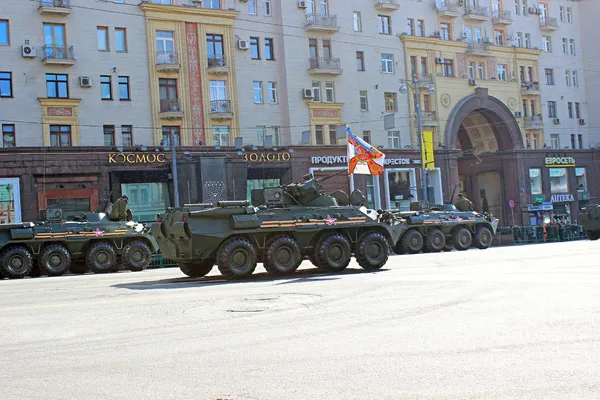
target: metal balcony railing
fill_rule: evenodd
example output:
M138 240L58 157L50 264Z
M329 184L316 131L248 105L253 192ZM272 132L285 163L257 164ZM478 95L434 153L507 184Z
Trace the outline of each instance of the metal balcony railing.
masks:
M340 70L340 58L331 58L317 57L315 58L309 58L309 70L317 69Z
M67 8L71 8L70 1L71 0L40 0L40 7L48 7Z
M434 111L422 111L421 114L422 121L425 123L429 123L436 122L437 120L436 112Z
M436 4L438 12L460 12L460 8L458 5L449 3L450 2L446 2L438 5Z
M540 27L551 27L558 28L558 21L556 17L552 17L550 18L540 18Z
M307 14L306 17L306 26L315 25L331 27L337 27L337 15L325 14Z
M395 0L376 0L376 5L397 5L397 1Z
M74 60L74 51L72 45L68 46L58 45L44 45L42 49L44 54L44 60L48 59L61 60Z
M469 42L467 45L467 52L470 53L479 53L488 51L488 46L490 45L489 43L481 42Z
M225 56L221 54L214 54L216 55L212 55L208 56L208 68L225 67L226 63Z
M506 10L494 10L493 13L492 18L493 22L495 22L501 20L512 20L511 13L510 11Z
M160 102L160 112L162 113L177 112L181 112L180 108L179 101L175 99L161 99Z
M487 7L468 7L465 11L465 15L469 16L470 15L482 17L486 17L488 16Z
M523 82L521 86L521 91L539 91L540 89L539 83L537 82Z
M541 116L525 116L527 117L523 117L524 125L525 129L533 129L542 128L543 126L543 120Z
M231 113L231 101L227 100L212 100L210 103L211 108L210 112L213 113Z
M179 64L178 56L176 52L172 51L160 51L156 53L157 57L157 64L162 65L174 65Z

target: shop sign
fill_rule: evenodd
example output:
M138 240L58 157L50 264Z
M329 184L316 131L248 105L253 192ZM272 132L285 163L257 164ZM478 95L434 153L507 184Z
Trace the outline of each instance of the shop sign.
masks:
M557 194L551 196L551 202L554 203L558 203L573 202L575 197L571 194Z
M313 111L313 117L316 118L338 118L338 111L334 109L335 110L325 109L316 109L314 110Z
M285 162L290 160L291 156L290 152L275 152L277 153L271 152L263 153L253 152L243 153L243 160L246 162Z
M528 211L552 211L554 206L545 204L543 205L529 205L528 207Z
M343 164L347 163L347 156L314 156L310 158L312 164ZM399 159L385 159L384 165L401 165L420 164L420 160L412 160L405 158Z
M533 202L536 203L540 203L544 202L545 198L545 196L543 195L536 195L534 196L533 197Z
M110 153L108 156L109 164L144 164L165 163L165 153L148 153Z
M547 168L564 167L575 167L576 163L576 161L574 157L545 157L545 167Z

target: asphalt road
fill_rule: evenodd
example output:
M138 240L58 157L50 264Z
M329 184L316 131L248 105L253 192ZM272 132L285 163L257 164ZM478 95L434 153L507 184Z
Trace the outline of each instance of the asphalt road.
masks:
M260 266L255 280L238 283L223 282L215 272L203 279L186 278L176 269L152 270L142 272L0 281L0 400L67 399L191 399L198 400L235 399L596 399L600 399L600 243L579 242L392 257L382 272L364 274L355 263L342 275L317 275L308 263L292 278L269 280Z

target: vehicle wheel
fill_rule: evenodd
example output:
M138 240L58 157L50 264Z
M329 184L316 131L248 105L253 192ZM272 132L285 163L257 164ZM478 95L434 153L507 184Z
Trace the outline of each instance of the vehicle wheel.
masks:
M222 245L217 254L217 264L221 273L225 278L230 280L237 279L241 279L252 275L257 265L257 257L256 252L252 244L246 239L235 238L229 240Z
M455 231L453 235L453 240L454 246L457 250L462 251L467 250L471 247L472 241L472 237L471 233L467 228L463 227L458 227Z
M386 239L382 234L375 232L368 232L359 239L355 252L355 257L359 265L366 270L378 270L386 264L389 256L389 245Z
M299 267L302 258L300 252L300 250L295 240L290 237L283 236L273 239L267 246L266 256L263 264L265 269L272 275L277 276L283 276L294 272Z
M123 265L124 269L128 269L132 271L142 271L148 267L151 261L152 257L152 253L148 245L142 241L135 241L126 245L123 251L122 260Z
M440 229L433 229L428 232L426 236L425 247L428 251L433 253L442 251L445 247L445 237L443 233Z
M68 250L63 246L54 244L46 247L40 256L38 263L42 273L51 276L58 276L62 275L68 271L71 263L71 256Z
M44 274L43 273L39 265L40 264L34 264L29 274L30 277L40 277ZM0 280L2 277L0 273L0 275Z
M411 229L405 233L402 238L401 242L403 247L407 253L412 254L416 254L420 252L423 248L424 244L424 240L422 235L417 229Z
M476 248L481 249L486 249L490 247L492 243L493 238L491 230L485 226L481 226L477 228L473 241Z
M454 248L453 240L452 236L447 236L449 237L445 237L445 245L443 251L444 251L448 252L453 250Z
M0 266L5 276L11 279L19 279L28 275L33 267L32 256L28 249L24 247L13 247L6 250L2 253Z
M115 266L117 259L117 255L114 249L110 244L103 242L98 242L91 246L86 255L86 263L89 269L96 273L106 273L111 272Z
M591 240L594 241L599 239L600 237L600 231L586 231L586 235L590 241Z
M406 251L403 247L401 238L392 248L394 254L398 255L402 255L406 253Z
M351 260L351 246L347 239L342 234L332 234L323 238L316 250L315 257L319 267L327 271L340 272L347 268Z
M197 278L202 277L206 275L211 272L211 271L214 266L214 260L211 259L207 260L202 260L198 262L194 263L187 263L177 264L182 272L189 277Z
M71 273L76 274L85 274L87 271L87 266L85 262L79 261L77 262L72 262L70 267L69 269Z

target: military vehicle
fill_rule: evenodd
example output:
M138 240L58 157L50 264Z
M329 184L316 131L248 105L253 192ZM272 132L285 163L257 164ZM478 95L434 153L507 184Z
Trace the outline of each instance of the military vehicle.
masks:
M96 273L116 272L120 269L128 269L134 271L144 270L150 263L152 253L158 252L158 245L154 237L148 234L146 226L130 221L112 221L103 213L79 213L70 220L63 220L61 209L53 209L42 212L42 221L36 224L29 222L17 224L0 225L0 275L10 278L21 278L28 275L35 276L45 275L52 276L61 275L69 271L73 273L81 274L90 270Z
M598 240L600 237L600 204L595 204L591 205L588 205L581 210L578 219L579 224L581 225L585 232L587 236L590 240Z
M432 252L449 251L454 248L463 251L473 247L481 249L486 249L491 246L493 238L498 226L498 219L487 213L481 214L473 211L465 212L458 211L455 206L451 204L437 205L426 207L419 203L414 203L411 208L419 211L394 212L395 216L404 219L408 225L408 228L399 241L393 248L395 254L415 254L421 252Z
M325 196L321 182L345 171L316 180L311 174L305 176L303 182L289 184L278 187L251 190L252 201L221 201L215 204L186 205L167 210L151 228L152 235L156 237L164 256L176 262L183 273L191 277L200 277L209 273L215 264L226 279L240 279L250 276L260 261L271 275L279 276L293 273L306 257L321 270L337 272L344 270L348 265L353 254L360 266L366 270L377 270L387 263L391 245L396 243L405 229L404 225L390 213L366 209L366 198L357 190L350 196L340 190Z

